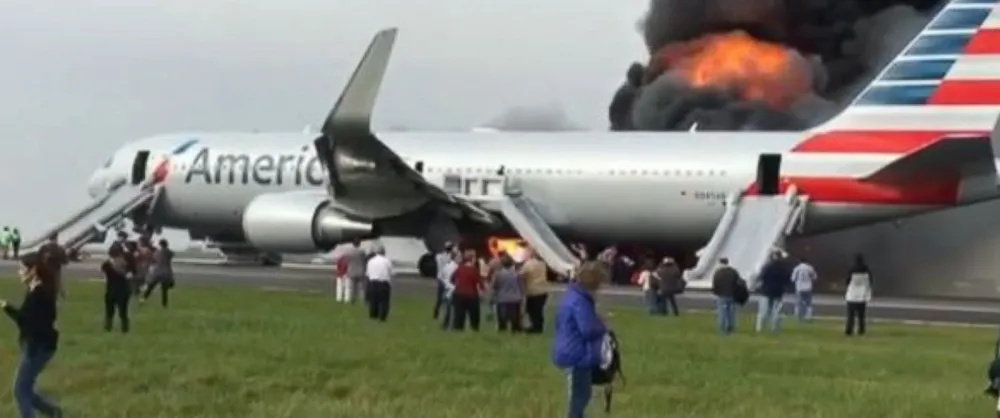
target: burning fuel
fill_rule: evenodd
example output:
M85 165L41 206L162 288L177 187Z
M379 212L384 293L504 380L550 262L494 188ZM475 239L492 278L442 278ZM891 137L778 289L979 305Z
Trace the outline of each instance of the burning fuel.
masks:
M835 113L871 79L874 73L887 63L926 22L935 1L847 0L652 0L641 30L650 53L650 61L630 69L626 82L612 100L609 110L613 130L688 130L695 123L700 130L795 130L819 123Z

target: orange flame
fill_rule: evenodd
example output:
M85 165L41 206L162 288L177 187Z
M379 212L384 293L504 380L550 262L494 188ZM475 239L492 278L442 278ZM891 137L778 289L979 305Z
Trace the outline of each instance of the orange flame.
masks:
M784 46L756 39L742 30L727 33L707 35L689 42L669 44L658 50L653 66L662 68L695 87L711 87L736 94L743 99L763 102L775 108L787 108L798 99L811 91L812 77L810 68L796 52Z

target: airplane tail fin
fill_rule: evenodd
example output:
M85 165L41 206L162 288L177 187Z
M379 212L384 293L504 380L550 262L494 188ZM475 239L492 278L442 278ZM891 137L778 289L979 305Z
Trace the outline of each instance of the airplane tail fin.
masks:
M840 131L907 131L969 133L987 133L992 131L1000 111L1000 2L996 0L947 0L930 21L900 53L889 63L843 112L816 129Z

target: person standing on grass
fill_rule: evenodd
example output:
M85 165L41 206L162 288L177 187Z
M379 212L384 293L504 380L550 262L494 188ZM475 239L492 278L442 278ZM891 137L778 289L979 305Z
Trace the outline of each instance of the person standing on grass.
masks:
M35 390L36 381L58 349L59 333L56 329L58 288L59 283L47 268L39 253L30 253L22 257L20 272L22 282L27 286L28 290L23 302L19 308L12 305L5 300L0 300L0 307L16 324L19 330L20 360L13 386L14 399L21 418L34 418L36 410L49 417L58 418L63 416L62 410L50 401L38 394Z
M720 332L724 335L729 335L735 330L736 318L736 296L742 279L737 271L729 265L729 261L727 257L723 257L719 259L719 266L715 271L713 275L712 292L716 299L717 323Z
M653 260L647 259L643 261L641 270L637 281L643 292L647 306L647 310L650 315L659 316L665 314L665 307L661 302L660 288L661 284L659 280L653 275L654 267Z
M149 276L150 270L153 263L154 249L149 236L141 236L138 241L138 246L135 255L135 271L130 282L131 294L136 297L140 296Z
M776 332L780 330L784 294L790 282L790 276L786 261L780 252L772 252L771 258L761 270L759 278L760 285L759 289L758 310L755 327L756 332L762 332L766 323L772 332Z
M498 331L503 332L509 330L513 333L518 333L522 331L522 305L525 295L525 287L523 277L516 271L514 259L509 255L505 255L500 258L500 267L494 272L494 276L491 281L492 293L497 305L497 321Z
M466 319L468 321L472 330L478 331L480 326L481 293L484 289L484 283L475 250L468 249L464 252L462 262L456 270L454 276L455 289L452 298L454 310L452 330L465 330Z
M164 239L159 239L159 247L155 251L153 255L153 263L150 269L150 281L145 290L142 296L141 303L145 302L153 291L159 286L161 295L161 306L164 308L168 307L169 297L169 291L175 286L175 279L172 267L172 261L174 257L174 253L169 247L168 241Z
M347 257L341 256L336 259L335 265L336 267L334 281L334 287L335 301L339 303L347 303L350 289L350 277L347 275L348 263Z
M131 295L130 283L127 276L128 272L128 264L121 246L110 248L108 259L101 264L101 270L105 277L106 288L104 297L105 313L104 330L110 332L113 327L113 319L116 312L120 320L121 332L126 334L129 330L128 306Z
M847 308L845 335L851 336L857 333L857 335L864 335L866 331L866 314L867 306L872 297L873 277L862 255L858 254L855 258L855 262L848 275L845 296Z
M662 260L660 264L653 273L661 283L661 297L663 301L665 313L673 312L673 316L679 316L679 309L676 298L680 294L684 292L686 284L681 271L674 259L667 257Z
M366 301L368 300L369 290L366 285L367 276L366 269L369 259L368 255L361 246L361 240L354 239L351 246L343 256L347 261L347 274L349 281L346 301L353 304L358 299L364 297Z
M437 283L434 308L433 309L433 319L437 320L443 307L448 312L450 302L450 298L446 299L444 295L448 286L445 284L450 282L451 277L443 274L446 265L454 259L454 250L452 242L445 242L442 250L435 255Z
M438 272L438 285L442 290L440 295L442 307L444 310L444 315L441 324L441 328L445 330L451 328L454 312L453 296L455 289L455 274L461 262L461 254L453 250L449 255L451 256L443 263Z
M390 310L391 292L391 282L394 274L391 260L385 256L385 248L381 245L377 245L374 252L374 256L369 259L366 264L365 270L368 276L369 310L369 317L384 322L386 321Z
M539 257L533 249L527 249L525 256L527 259L520 268L520 274L523 278L526 286L525 309L529 324L530 324L526 332L530 334L541 334L544 330L544 316L548 293L548 267Z
M805 258L800 258L799 262L792 271L792 282L794 283L796 295L795 316L801 322L811 320L813 315L813 301L812 294L813 286L818 277L814 268L807 262Z
M22 239L20 232L18 228L13 228L11 232L10 244L12 253L14 259L18 259L20 256L20 248Z
M594 296L609 274L604 266L598 262L586 262L580 268L575 282L568 285L566 292L557 309L554 342L552 350L552 361L555 366L566 371L569 389L568 418L583 418L592 395L592 369L600 365L602 360L602 342L608 329L604 321L597 312Z

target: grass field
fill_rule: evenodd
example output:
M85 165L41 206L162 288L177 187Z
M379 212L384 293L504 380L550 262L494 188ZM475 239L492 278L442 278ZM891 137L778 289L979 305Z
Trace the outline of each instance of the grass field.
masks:
M444 333L429 319L429 300L397 298L388 324L370 324L360 306L336 305L325 295L270 292L239 288L179 287L170 311L153 304L136 309L132 335L101 331L102 289L99 285L74 283L61 310L62 348L41 381L41 389L64 405L70 417L358 417L491 417L563 417L564 377L549 364L550 337L496 335L491 328L479 334ZM849 340L839 333L839 323L790 324L782 335L749 335L749 317L744 317L740 334L724 339L715 333L709 315L690 315L680 318L649 318L632 309L612 309L612 321L622 339L628 385L617 392L614 415L621 417L740 417L744 418L819 417L924 417L947 418L991 416L992 400L982 395L985 363L993 345L994 331L986 329L944 328L875 324L869 337ZM14 327L0 324L0 373L13 374L17 354ZM15 417L8 381L0 385L0 417ZM0 295L19 301L21 289L11 280L0 281ZM602 416L601 401L595 398L591 415Z

